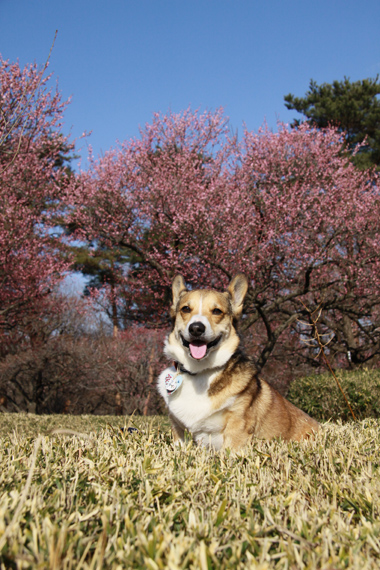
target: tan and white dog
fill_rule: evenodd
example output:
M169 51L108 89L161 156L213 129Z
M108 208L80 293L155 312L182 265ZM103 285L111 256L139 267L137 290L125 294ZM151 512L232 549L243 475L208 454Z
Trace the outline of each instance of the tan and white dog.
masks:
M246 277L240 274L233 278L226 291L222 293L209 289L187 291L182 275L176 275L172 285L173 299L171 310L173 328L166 340L164 352L175 363L160 374L158 381L158 388L168 407L175 441L184 441L185 429L190 432L195 442L207 445L216 449L227 448L236 449L244 445L253 437L268 439L279 436L287 440L301 440L320 428L318 422L286 400L273 388L258 376L254 363L239 350L240 340L236 330L237 321L241 315L248 284Z

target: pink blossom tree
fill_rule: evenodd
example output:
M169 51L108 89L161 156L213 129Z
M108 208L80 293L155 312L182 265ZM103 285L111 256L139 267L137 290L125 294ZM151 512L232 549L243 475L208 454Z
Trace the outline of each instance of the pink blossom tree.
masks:
M294 347L294 331L299 336L299 319L308 319L308 310L320 306L324 310L321 322L335 333L333 347L338 353L355 355L358 362L380 353L378 311L380 268L380 245L378 236L379 204L378 176L373 172L359 172L342 153L343 136L333 129L317 130L305 125L293 130L280 125L276 134L264 127L256 134L245 131L240 142L231 133L222 111L201 113L188 110L181 114L155 115L152 123L141 130L140 137L127 142L98 160L92 159L90 168L74 181L67 195L79 236L97 246L102 243L111 248L126 248L132 253L128 271L119 274L119 287L130 308L129 315L154 325L167 321L171 278L180 271L190 285L223 287L237 271L245 272L251 282L241 328L246 330L253 326L260 341L257 351L258 365L262 368L281 342Z
M62 254L61 244L54 232L56 224L55 217L59 208L60 193L67 180L65 164L74 145L61 132L63 113L66 106L57 90L49 89L48 82L50 78L44 76L45 69L39 70L36 65L28 65L21 69L18 63L13 63L3 60L0 55L0 331L6 332L4 339L14 330L25 323L28 317L37 316L42 309L44 300L62 278L68 265Z

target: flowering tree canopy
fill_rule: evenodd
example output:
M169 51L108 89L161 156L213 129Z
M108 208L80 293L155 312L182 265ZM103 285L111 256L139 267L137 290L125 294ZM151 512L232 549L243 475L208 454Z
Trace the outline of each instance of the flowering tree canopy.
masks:
M0 57L0 328L8 330L16 327L29 315L35 313L45 297L62 278L67 265L59 252L59 242L55 238L52 230L61 192L66 179L65 163L73 146L61 132L62 118L66 103L62 103L59 93L48 88L49 77L44 77L44 69L38 70L37 65L28 65L22 70L18 63L9 63Z
M129 308L130 317L156 324L166 320L171 280L176 273L182 273L190 285L224 287L235 273L244 272L251 281L242 324L244 330L254 326L263 339L260 349L259 365L263 366L280 338L290 334L301 315L308 316L307 307L323 306L326 323L334 329L336 350L364 359L379 352L379 336L376 332L380 276L379 209L379 189L377 173L358 171L342 152L343 136L332 128L316 129L304 124L293 130L280 125L276 134L264 127L256 134L245 131L240 142L232 135L222 111L200 113L188 110L181 114L155 115L152 123L141 130L140 136L92 161L89 169L73 180L67 195L72 222L78 229L78 236L89 241L95 249L101 244L117 249L126 248L132 253L128 271L119 272L119 288Z

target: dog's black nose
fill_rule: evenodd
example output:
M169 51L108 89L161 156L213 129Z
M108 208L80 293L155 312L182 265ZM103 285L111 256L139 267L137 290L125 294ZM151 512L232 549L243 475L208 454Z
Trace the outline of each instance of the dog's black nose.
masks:
M202 322L198 321L191 324L190 323L189 330L190 334L194 337L200 337L205 331L205 326Z

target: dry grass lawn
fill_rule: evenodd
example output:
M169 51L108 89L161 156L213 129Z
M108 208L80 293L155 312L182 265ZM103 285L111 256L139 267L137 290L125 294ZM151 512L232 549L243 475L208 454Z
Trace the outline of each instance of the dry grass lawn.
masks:
M185 449L173 448L167 419L132 419L141 430L131 434L118 428L126 424L123 418L11 415L0 414L1 441L0 524L1 568L34 569L202 569L324 569L378 569L380 565L380 421L375 419L342 425L326 424L314 441L306 443L258 442L238 453L212 453L189 444ZM55 427L74 432L49 433Z

